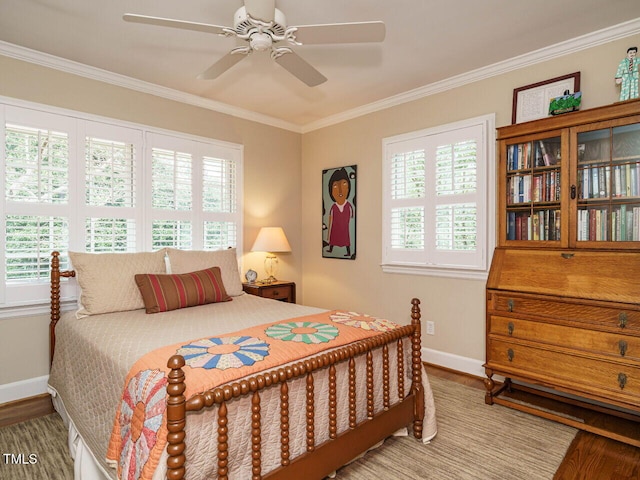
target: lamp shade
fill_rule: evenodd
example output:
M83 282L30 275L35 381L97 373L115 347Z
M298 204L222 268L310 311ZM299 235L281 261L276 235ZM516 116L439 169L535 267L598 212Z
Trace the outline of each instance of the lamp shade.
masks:
M282 228L280 227L262 227L259 232L251 250L261 252L291 252L291 247Z

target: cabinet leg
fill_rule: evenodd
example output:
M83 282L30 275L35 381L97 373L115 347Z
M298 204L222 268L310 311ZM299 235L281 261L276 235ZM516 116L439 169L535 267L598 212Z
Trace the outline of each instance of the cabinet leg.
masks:
M501 387L500 391L504 391L505 390L510 393L512 392L512 382L511 378L505 378L505 381L502 388Z
M493 379L494 372L491 369L485 368L485 372L487 377L484 381L486 391L485 396L485 404L489 405L493 405L495 396L496 397L505 390L511 392L511 378L506 378L503 384L496 388L496 383Z
M489 405L493 405L493 390L495 386L495 383L492 378L493 374L493 371L489 369L484 369L487 376L484 380L485 390L486 388L485 397L485 404Z

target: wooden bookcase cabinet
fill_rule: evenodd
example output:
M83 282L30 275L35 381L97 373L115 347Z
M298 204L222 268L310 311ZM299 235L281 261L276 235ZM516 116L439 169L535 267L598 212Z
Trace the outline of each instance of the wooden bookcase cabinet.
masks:
M629 443L640 447L640 101L631 101L498 129L499 166L498 185L498 246L495 251L487 284L486 404L499 403ZM619 429L577 420L518 399L517 390L561 402L599 411L630 422L632 426ZM495 382L494 375L506 378L502 384Z
M560 116L498 128L499 167L498 200L498 242L500 246L623 249L638 248L640 237L640 99Z

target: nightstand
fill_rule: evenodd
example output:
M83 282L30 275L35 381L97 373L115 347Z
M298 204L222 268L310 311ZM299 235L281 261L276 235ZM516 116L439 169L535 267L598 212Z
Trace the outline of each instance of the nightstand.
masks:
M257 282L252 284L248 283L243 283L243 291L249 294L291 303L296 303L296 286L294 282L281 281L277 281L269 284L264 284Z

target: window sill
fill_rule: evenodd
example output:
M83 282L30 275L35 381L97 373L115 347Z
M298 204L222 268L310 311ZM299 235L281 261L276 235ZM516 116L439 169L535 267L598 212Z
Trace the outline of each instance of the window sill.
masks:
M0 306L0 320L29 316L50 315L51 310L49 301L40 303L27 305L14 305ZM63 300L61 303L61 312L64 312L77 309L77 304L76 300Z
M401 264L396 263L392 264L380 264L384 273L391 273L426 276L441 277L476 280L481 280L486 281L488 277L488 271L484 270L479 270L456 268L437 267L435 266L410 264Z

